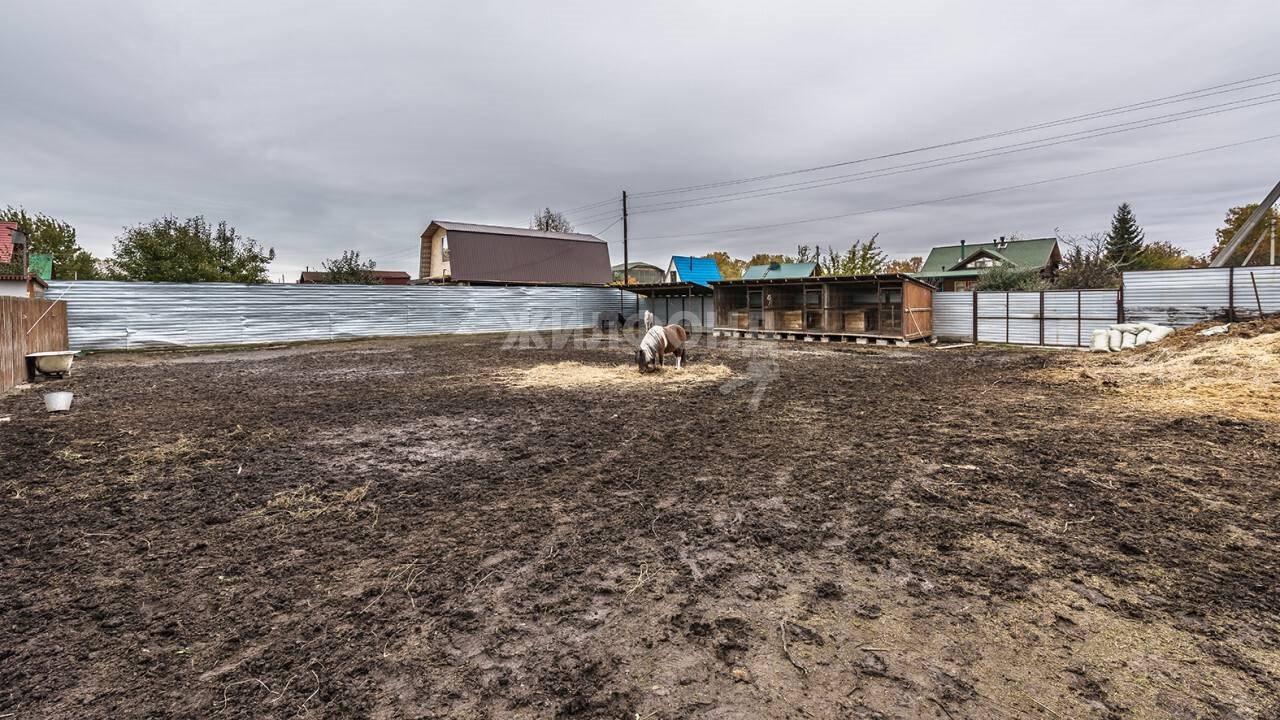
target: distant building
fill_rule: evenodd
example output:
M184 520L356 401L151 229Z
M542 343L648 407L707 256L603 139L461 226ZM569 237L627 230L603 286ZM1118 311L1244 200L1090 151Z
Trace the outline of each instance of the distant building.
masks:
M22 254L26 241L26 237L16 222L0 222L0 263L9 263L15 261L21 262L23 258Z
M41 297L48 287L47 283L40 278L32 274L0 274L0 296L32 298Z
M375 284L388 285L408 285L411 278L408 272L400 271L376 271L371 271ZM329 273L316 271L303 271L297 284L328 284Z
M786 263L773 262L766 264L751 265L743 272L742 280L782 279L790 279L811 277L818 275L818 266L817 262L801 263Z
M520 228L441 221L432 221L421 236L419 282L435 282L596 285L607 285L612 279L607 243L590 234L545 232Z
M945 291L961 291L973 289L983 273L997 265L1039 270L1041 277L1050 280L1056 277L1061 261L1061 254L1056 237L1021 240L1007 239L1002 237L987 243L967 243L963 241L957 245L934 247L918 272L911 275L930 283Z
M672 283L679 283L686 282L709 287L710 282L720 281L722 277L718 266L713 258L685 256L672 256L663 282Z
M640 284L650 284L663 282L665 274L662 269L652 264L641 262L630 262L629 270L626 274L633 283ZM614 282L623 283L623 264L618 264L611 267Z

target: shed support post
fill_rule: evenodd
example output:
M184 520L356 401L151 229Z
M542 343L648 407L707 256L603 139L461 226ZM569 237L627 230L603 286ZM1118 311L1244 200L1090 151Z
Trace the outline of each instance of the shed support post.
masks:
M1126 323L1126 318L1124 304L1124 290L1123 273L1122 276L1122 281L1117 293L1117 323Z

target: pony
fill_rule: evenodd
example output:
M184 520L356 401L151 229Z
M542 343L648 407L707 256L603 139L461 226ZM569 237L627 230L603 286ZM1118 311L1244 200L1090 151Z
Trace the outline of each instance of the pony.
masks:
M682 325L674 324L665 326L653 326L648 329L635 354L638 367L641 373L657 371L657 366L664 365L664 355L669 354L676 356L676 369L681 369L685 355L685 345L689 334Z

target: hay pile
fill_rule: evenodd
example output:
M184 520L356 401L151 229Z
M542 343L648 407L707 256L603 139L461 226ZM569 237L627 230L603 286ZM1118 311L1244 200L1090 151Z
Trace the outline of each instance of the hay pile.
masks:
M1197 328L1185 329L1170 337L1168 342L1119 355L1082 357L1073 367L1052 371L1053 379L1061 381L1084 379L1098 381L1100 394L1139 408L1183 414L1198 413L1240 418L1280 421L1280 321L1268 320L1233 324L1228 334L1206 337L1197 334Z
M544 364L505 373L500 376L502 381L512 386L522 388L596 388L608 386L619 387L668 388L673 389L691 384L724 381L732 376L732 370L721 364L708 365L695 363L678 370L671 364L658 372L641 374L634 364L609 365L591 365L570 361L550 364Z

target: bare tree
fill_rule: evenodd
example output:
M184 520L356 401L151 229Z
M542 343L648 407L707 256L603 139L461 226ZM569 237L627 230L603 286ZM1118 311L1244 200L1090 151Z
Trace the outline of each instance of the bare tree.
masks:
M574 232L574 227L563 213L552 211L549 207L534 214L530 220L529 229L547 232L559 232L570 233Z

